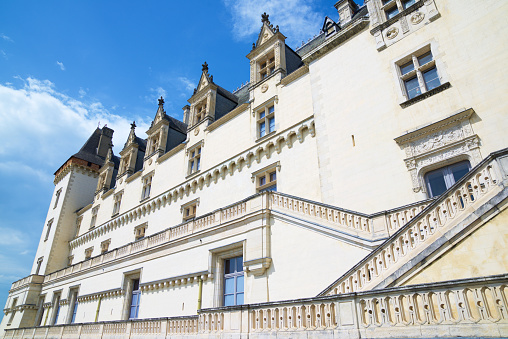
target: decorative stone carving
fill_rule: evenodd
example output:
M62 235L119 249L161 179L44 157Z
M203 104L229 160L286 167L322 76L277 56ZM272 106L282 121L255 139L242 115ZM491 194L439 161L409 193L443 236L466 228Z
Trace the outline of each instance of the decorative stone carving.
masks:
M403 16L400 18L400 22L402 30L404 34L408 32L409 32L409 26L407 20L405 16Z
M269 86L268 84L264 83L261 87L261 92L264 93L268 90Z
M425 15L421 12L418 11L412 14L411 19L410 19L412 24L415 25L419 23L423 20Z
M479 148L480 144L480 139L473 131L469 118L475 112L471 109L467 109L440 121L408 133L395 139L395 140L404 150L407 158L404 161L407 168L410 173L413 185L413 191L416 193L426 191L424 185L423 176L424 172L448 160L456 158L468 159L473 167L482 160Z
M196 127L194 130L194 135L197 136L198 135L200 130L199 127Z
M393 27L389 29L386 34L387 38L391 40L392 39L393 39L397 36L399 31L398 28L394 27Z

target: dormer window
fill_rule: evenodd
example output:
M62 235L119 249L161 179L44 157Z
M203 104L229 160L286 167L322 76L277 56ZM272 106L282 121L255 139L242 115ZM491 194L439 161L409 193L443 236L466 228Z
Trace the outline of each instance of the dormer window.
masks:
M196 112L195 119L195 123L197 123L201 122L204 118L206 114L206 108L207 108L206 104L206 100L204 101L198 105L197 105L195 110Z
M128 169L130 160L130 154L128 155L126 155L125 158L122 159L122 161L120 169L120 174L121 174L125 173Z
M159 145L159 140L158 136L156 136L151 139L151 145L150 154L154 153L158 149Z
M260 80L264 79L270 75L275 71L275 58L274 53L273 51L259 61L259 68Z

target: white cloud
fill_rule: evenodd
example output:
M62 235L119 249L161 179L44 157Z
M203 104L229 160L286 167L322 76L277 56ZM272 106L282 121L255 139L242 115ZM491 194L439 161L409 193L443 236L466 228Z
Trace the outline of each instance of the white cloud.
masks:
M1 54L3 58L7 60L8 58L6 52L2 50L0 50L0 54Z
M185 77L179 77L178 80L183 84L186 91L189 92L193 91L194 87L195 89L197 85L192 81L189 79Z
M79 91L78 92L80 98L83 98L87 93L84 89L80 87Z
M270 15L270 21L274 26L278 25L282 34L287 35L289 45L296 48L302 40L306 40L314 35L319 33L324 15L313 10L312 5L312 1L300 0L224 0L226 7L231 11L233 23L233 36L239 40L251 39L254 43L261 28L261 14L265 12Z
M2 38L2 39L10 42L14 42L12 39L3 33L0 33L0 38Z
M60 68L62 71L65 71L65 67L63 63L58 61L56 63Z

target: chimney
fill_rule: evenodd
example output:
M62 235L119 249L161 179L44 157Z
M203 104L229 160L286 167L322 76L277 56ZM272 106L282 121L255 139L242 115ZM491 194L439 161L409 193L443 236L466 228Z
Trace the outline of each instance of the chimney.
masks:
M183 121L185 124L189 125L190 111L190 107L189 105L185 105L182 109L184 110Z
M342 27L349 22L350 22L355 12L357 11L358 7L356 3L352 0L339 0L334 6L337 10L339 14L340 22L340 26Z
M114 130L104 126L101 131L101 135L99 141L99 143L97 149L97 155L101 156L102 157L106 157L107 154L110 147L110 144L112 144L112 139L114 131Z

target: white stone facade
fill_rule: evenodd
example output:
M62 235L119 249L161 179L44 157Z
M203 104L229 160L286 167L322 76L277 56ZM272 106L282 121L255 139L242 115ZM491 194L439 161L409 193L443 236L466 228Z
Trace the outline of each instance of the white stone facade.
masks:
M441 335L500 336L508 335L507 272L506 209L508 198L508 102L508 81L501 62L508 59L507 21L508 3L500 1L444 0L367 0L361 8L348 0L336 2L342 22L326 19L324 27L331 28L295 52L285 45L285 36L264 17L259 37L249 55L251 82L233 94L215 84L205 62L197 89L184 108L185 131L165 115L162 98L145 142L136 137L134 127L119 158L107 153L107 132L96 130L101 165L75 154L55 173L55 190L30 276L12 284L0 327L6 338L165 337L241 337L290 336L355 337L408 337ZM440 196L430 197L428 174L467 160L470 172L452 182ZM229 259L242 256L242 266L234 281L244 281L234 291L237 306L224 306ZM405 74L405 67L413 61L413 69ZM408 86L417 86L414 98ZM470 264L456 266L463 259ZM139 304L132 302L138 292Z

